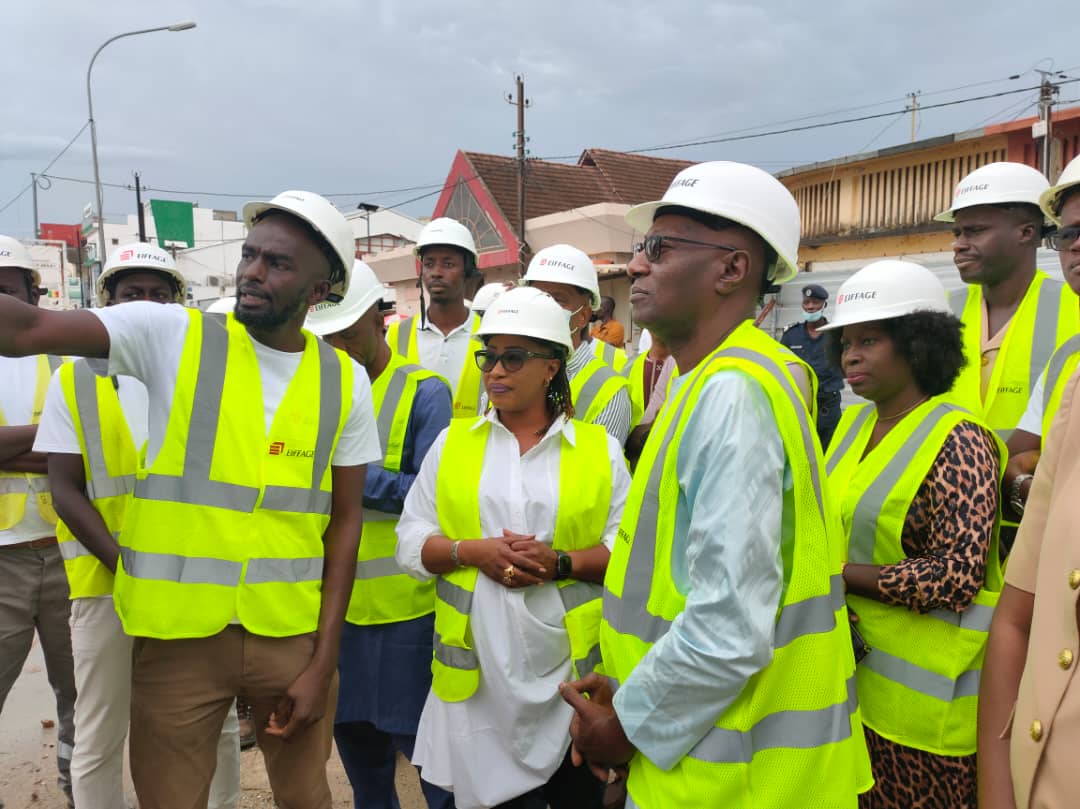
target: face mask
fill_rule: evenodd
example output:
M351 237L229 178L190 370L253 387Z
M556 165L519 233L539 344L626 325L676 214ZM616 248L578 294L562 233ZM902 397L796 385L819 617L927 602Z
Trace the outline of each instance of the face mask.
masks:
M824 309L810 312L804 311L803 314L803 321L812 323L820 321L824 316Z

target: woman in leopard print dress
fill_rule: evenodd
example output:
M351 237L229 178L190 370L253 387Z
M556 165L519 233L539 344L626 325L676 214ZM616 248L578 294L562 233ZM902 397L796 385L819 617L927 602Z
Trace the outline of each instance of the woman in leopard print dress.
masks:
M975 715L979 673L992 608L1002 585L997 546L998 478L1003 448L979 419L956 405L946 396L964 363L959 322L947 309L944 289L934 276L920 266L903 262L881 262L893 277L891 289L885 271L872 265L856 274L842 288L829 348L855 392L873 402L846 411L826 456L830 490L838 502L849 537L848 560L843 576L853 622L871 649L857 666L856 684L876 786L860 798L861 809L947 809L976 806ZM907 307L890 306L886 319L874 319L875 306L844 305L844 288L877 291L880 306L909 299Z

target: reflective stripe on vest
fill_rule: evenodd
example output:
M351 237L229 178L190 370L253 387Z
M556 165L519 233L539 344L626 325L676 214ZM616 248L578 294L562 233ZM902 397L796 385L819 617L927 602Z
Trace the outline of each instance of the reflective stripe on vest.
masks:
M619 391L630 386L628 380L602 361L594 358L578 371L570 381L571 394L575 411L575 418L588 423L593 423L604 410Z
M121 553L113 594L117 612L128 634L166 639L208 637L236 619L250 632L274 638L316 631L320 611L325 530L330 521L333 451L351 410L354 364L327 343L303 331L304 347L267 430L257 349L246 329L233 316L207 315L191 309L177 374L171 413L158 453L149 469L140 469L120 537Z
M47 475L0 471L0 530L11 529L23 520L27 501L30 496L34 496L40 517L48 524L56 524L58 519L52 504ZM63 359L52 355L37 355L35 385L30 424L39 424L51 375L63 364ZM9 425L4 415L0 410L0 427Z
M138 466L137 452L112 379L107 375L107 362L95 359L80 359L61 369L59 377L60 387L81 452L86 495L114 539L118 539ZM57 536L72 599L107 595L113 592L114 575L77 540L67 525L61 521L57 526Z
M88 557L94 555L82 543L73 539L69 541L59 543L58 547L62 558L65 562ZM119 532L115 531L110 533L115 541L119 539ZM79 596L72 596L73 598Z
M559 507L556 511L552 545L556 550L573 551L594 547L601 542L609 513L612 484L607 434L601 427L573 421L574 443L562 434L551 440L559 440ZM461 701L470 698L479 686L479 659L472 647L471 614L478 573L477 568L461 568L439 576L436 585L436 619L432 670L434 694L445 701ZM492 424L482 419L472 424L458 421L452 422L440 459L436 496L441 532L451 539L467 541L481 538L479 490ZM598 585L571 579L555 582L564 610L564 624L569 642L573 675L582 676L594 669L600 660L599 637L602 588Z
M479 413L480 396L482 387L481 374L472 357L472 353L467 350L459 377L452 386L452 396L453 418L473 418ZM414 364L422 366L418 345L419 321L415 315L391 324L387 333L388 342L397 354ZM477 315L470 313L471 324L470 333L475 334L479 327L480 319Z
M631 762L628 786L632 804L646 808L674 806L798 806L809 792L820 806L855 806L856 793L870 785L870 771L854 693L854 666L843 598L838 520L822 493L822 461L807 408L790 375L787 358L770 338L745 322L713 353L682 379L664 407L642 454L605 582L602 640L605 674L625 680L685 608L686 598L675 586L668 560L673 548L679 485L678 450L700 395L712 375L721 371L742 373L761 385L775 415L794 485L785 498L796 510L793 525L785 528L779 544L784 570L784 584L773 637L773 657L715 721L715 725L686 756L663 770L639 753Z
M590 339L593 344L593 354L596 358L600 359L618 373L623 373L628 365L628 358L625 351L600 339L594 337Z
M766 716L746 732L713 727L687 755L698 760L713 763L750 763L755 753L766 750L786 748L807 749L845 741L851 734L851 720L857 709L855 677L850 677L847 682L848 700L813 711L778 711Z
M604 595L604 619L618 632L632 635L647 643L656 643L670 628L670 622L640 607L647 603L652 581L657 531L659 497L663 465L654 462L650 468L644 496L641 503L621 598L605 588ZM835 611L843 606L843 577L834 575L830 580L830 593L790 604L782 610L777 622L774 647L782 647L802 634L829 631L835 624ZM797 411L804 441L811 442L809 419L802 417L805 407L800 396L775 364L758 352L740 348L726 348L713 355L717 358L726 357L745 359L759 364L779 382ZM658 458L666 457L690 397L682 397L657 454ZM821 483L821 472L818 459L810 458L811 475L819 512L824 519L824 507Z
M350 623L364 626L388 624L414 619L433 612L435 604L435 581L419 581L408 575L396 562L396 526L400 515L365 508L363 533L346 619ZM382 468L391 473L399 473L407 430L413 413L419 383L431 379L447 384L442 377L407 361L404 357L392 353L389 362L372 385L372 397L380 443L384 453ZM418 466L421 458L413 461Z
M87 359L73 363L73 383L84 447L84 461L89 471L86 483L87 495L91 501L129 494L134 489L135 473L112 476L109 471L103 448L102 429L98 404L98 382L101 378Z
M940 755L963 756L975 752L975 715L981 665L993 610L1002 586L995 522L987 560L985 581L973 603L961 613L939 608L923 614L850 594L848 600L871 651L858 665L858 682L864 722L877 733L897 743ZM850 528L849 560L858 564L892 565L905 559L901 537L911 505L953 429L965 421L984 426L968 412L940 396L929 400L892 428L875 448L863 454L874 427L874 405L862 405L856 414L846 414L838 430L839 440L829 459L833 477L832 484ZM1003 466L1006 450L998 445L999 461Z
M221 407L228 349L228 335L222 315L205 315L193 409L184 456L185 466L182 476L148 475L135 483L135 496L140 499L165 501L220 508L241 512L251 512L259 505L262 509L300 513L329 514L332 494L318 489L328 467L334 443L342 392L339 384L324 384L319 399L319 429L315 446L311 488L265 486L260 504L258 488L211 480L210 474ZM333 348L321 339L317 342L321 379L338 379L338 360Z
M872 414L872 408L858 408L852 428L841 435L834 433L833 443L830 444L828 456L826 460L826 474L831 475L841 458L849 451L863 425Z
M1044 378L1043 397L1042 405L1043 409L1042 428L1041 436L1043 445L1061 400L1065 385L1080 363L1080 334L1072 337L1061 345L1052 356L1047 366Z
M1066 286L1040 270L1036 274L1008 325L994 364L984 400L981 396L982 321L985 316L981 286L971 285L962 299L958 296L950 299L950 306L964 324L963 342L968 364L961 372L954 386L954 398L974 413L981 416L1000 438L1007 438L1022 416L1035 384L1044 370L1056 347L1080 330L1080 310Z

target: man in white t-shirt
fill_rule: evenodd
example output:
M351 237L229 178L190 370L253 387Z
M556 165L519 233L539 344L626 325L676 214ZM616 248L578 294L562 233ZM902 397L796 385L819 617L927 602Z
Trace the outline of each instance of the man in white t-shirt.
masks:
M330 754L338 649L356 567L366 463L381 458L367 375L353 362L301 328L310 305L346 292L354 249L351 226L326 200L308 192L288 191L268 203L249 203L243 211L249 228L237 272L235 315L207 315L178 306L137 303L86 312L47 312L0 300L0 354L16 356L43 350L109 358L109 372L137 377L148 389L148 441L120 538L114 600L126 632L134 636L131 738L132 774L142 809L183 809L207 801L220 726L235 696L251 701L259 740L277 804L292 809L329 809L332 803L324 767Z
M62 523L57 532L71 593L71 637L77 692L75 707L75 747L71 765L72 793L77 809L115 809L126 805L123 784L123 756L130 715L132 656L132 638L125 634L112 604L113 573L121 549L112 533L122 526L123 505L132 488L137 451L147 440L147 395L145 386L132 376L106 376L106 361L81 359L62 367L52 376L33 451L48 455L49 480L55 507ZM105 306L141 301L165 303L184 301L186 283L168 252L153 244L133 243L116 248L97 281L98 303ZM239 725L235 710L230 711L219 741L208 809L235 809L239 798ZM123 473L123 485L112 488L97 476Z
M57 357L27 355L17 358L0 356L0 556L0 710L23 667L36 632L43 650L48 677L56 695L59 727L56 747L60 786L71 802L70 766L74 739L74 704L76 695L69 626L68 586L56 538L56 517L49 492L45 456L32 451L49 376L60 361ZM41 280L27 248L13 238L0 236L0 300L21 302L19 307L36 312Z

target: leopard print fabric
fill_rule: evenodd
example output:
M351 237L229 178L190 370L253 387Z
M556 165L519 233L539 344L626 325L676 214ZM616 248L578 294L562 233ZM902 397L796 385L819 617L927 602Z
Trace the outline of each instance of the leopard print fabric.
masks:
M902 547L908 558L880 569L878 585L883 601L921 613L943 608L960 613L970 605L983 584L998 500L998 457L993 439L981 428L966 422L956 426L948 436L935 462L910 506L901 536Z
M998 501L998 455L992 438L978 426L963 422L949 434L934 464L911 505L902 531L902 547L908 558L880 569L878 584L884 602L922 613L941 608L959 612L967 608L983 585ZM946 757L894 743L865 728L875 786L858 800L861 809L976 809L976 756Z
M859 797L859 809L977 809L976 755L953 757L942 756L896 744L878 735L868 728L864 728L875 784L873 788Z

